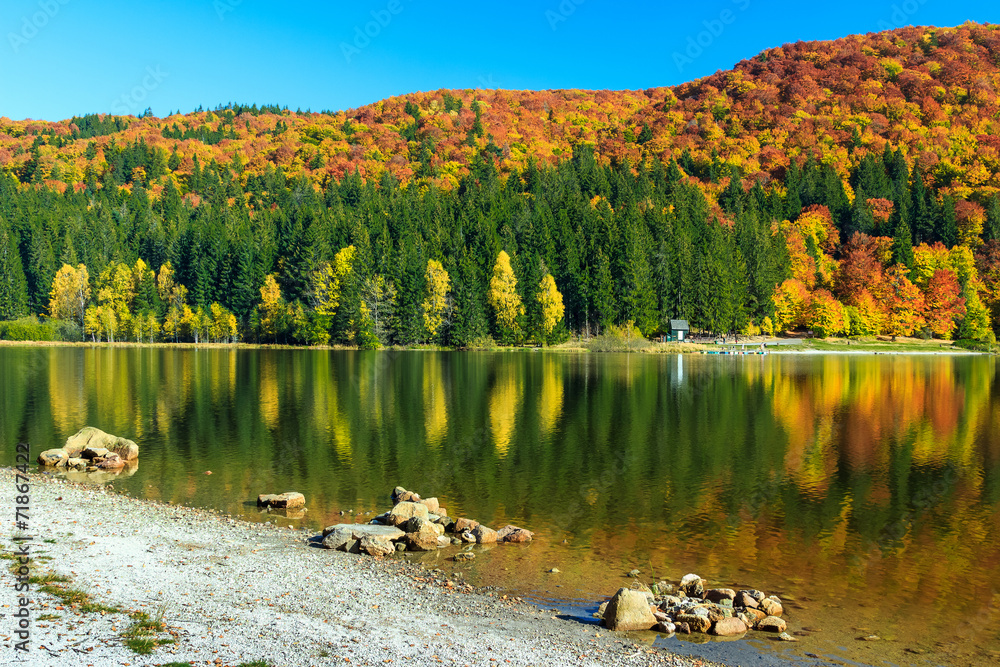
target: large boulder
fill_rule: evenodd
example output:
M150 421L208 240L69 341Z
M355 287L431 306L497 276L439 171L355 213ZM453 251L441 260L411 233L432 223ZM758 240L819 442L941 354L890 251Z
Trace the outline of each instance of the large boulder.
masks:
M653 615L646 596L643 592L625 588L621 588L609 601L604 613L603 619L606 627L611 630L622 631L650 630L659 623Z
M86 448L105 448L118 454L123 460L128 461L137 459L139 449L135 442L130 440L109 434L97 428L87 426L68 438L63 448L72 457L78 457Z
M97 468L101 470L119 470L125 466L125 461L119 456L113 453L109 453L102 457L96 458L93 461Z
M286 492L281 494L262 494L258 496L257 503L258 507L270 507L288 509L302 507L306 504L304 495L298 492Z
M508 525L497 531L498 541L510 543L522 543L531 541L533 537L533 533L525 529L512 525Z
M733 600L734 606L757 609L759 606L759 601L748 591L740 591Z
M398 526L415 517L427 520L429 514L426 506L420 503L408 501L401 501L395 505L386 518L387 523L394 526Z
M69 453L64 449L52 449L46 450L40 453L37 460L40 465L45 466L65 466L70 457Z

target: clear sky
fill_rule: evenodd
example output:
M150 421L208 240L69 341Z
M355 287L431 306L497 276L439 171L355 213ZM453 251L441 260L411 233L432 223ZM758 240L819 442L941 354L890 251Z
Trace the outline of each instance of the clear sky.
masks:
M711 0L704 2L635 2L604 0L552 0L473 3L400 0L280 2L268 0L5 0L0 23L0 117L59 120L86 113L138 114L148 107L157 115L232 102L275 103L295 109L350 109L394 95L444 88L581 89L637 89L681 83L725 68L766 48L800 40L829 39L907 25L955 26L967 20L1000 24L1000 2L993 0L839 0L835 1Z

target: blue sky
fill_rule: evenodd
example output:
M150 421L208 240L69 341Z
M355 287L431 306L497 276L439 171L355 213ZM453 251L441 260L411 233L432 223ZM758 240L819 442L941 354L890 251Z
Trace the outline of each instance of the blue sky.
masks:
M762 0L710 0L706 2L629 2L605 0L545 0L538 2L451 3L408 0L281 2L270 0L146 0L142 1L6 0L0 25L0 117L58 120L85 113L139 114L148 106L158 115L228 102L277 103L295 109L350 109L394 95L441 88L582 89L636 89L681 83L725 68L766 48L800 40L827 39L906 25L957 25L967 20L1000 23L1000 4L994 0L839 0L835 2L782 2Z

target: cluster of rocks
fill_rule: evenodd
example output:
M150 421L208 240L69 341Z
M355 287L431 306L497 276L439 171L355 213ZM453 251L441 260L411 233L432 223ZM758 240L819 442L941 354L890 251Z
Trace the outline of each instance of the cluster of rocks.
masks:
M290 509L303 508L305 505L305 498L303 494L298 492L286 492L281 494L259 494L257 501L257 506L265 508Z
M38 457L38 462L41 466L91 471L120 471L127 466L137 465L139 447L134 441L112 435L94 427L85 427L69 438L63 447L44 451Z
M472 544L523 543L532 540L533 532L510 524L496 531L469 518L451 518L435 497L423 499L417 494L397 486L392 493L393 509L374 518L369 524L338 524L324 528L322 542L325 548L384 557L396 551L430 551L455 545ZM471 552L456 553L455 560L472 560L476 555Z
M640 588L622 588L607 602L603 604L596 615L601 618L608 629L625 631L652 630L666 634L683 633L702 633L726 637L740 636L751 630L779 633L782 639L795 641L786 631L786 622L782 619L783 609L780 598L757 590L735 590L727 588L705 589L705 580L695 574L688 574L675 586L666 582L655 584L651 589L640 584Z

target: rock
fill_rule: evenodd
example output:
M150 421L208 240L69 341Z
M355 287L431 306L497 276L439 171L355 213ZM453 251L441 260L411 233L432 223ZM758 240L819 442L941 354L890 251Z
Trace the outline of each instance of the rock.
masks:
M772 596L760 601L760 608L769 616L781 616L783 613L783 608L778 598Z
M125 466L125 462L119 455L112 453L110 453L99 459L95 459L97 468L100 470L117 470L122 468Z
M454 533L455 521L447 516L441 516L436 522L444 527L446 532L450 533Z
M61 464L65 465L71 455L64 449L49 449L40 453L37 460L40 465L45 466L57 466Z
M439 514L439 502L436 497L432 497L419 501L423 504L428 508L428 513Z
M459 535L460 541L464 543L476 543L476 537L469 532L465 531Z
M138 445L133 441L109 434L97 428L87 426L68 438L63 448L67 451L68 455L74 457L78 456L87 448L99 449L104 448L116 453L125 461L137 460L139 450Z
M406 546L407 545L402 542L397 542L396 541L395 546L397 552L403 552L406 550Z
M678 622L674 624L675 632L685 634L691 634L691 629L688 623L682 622Z
M739 592L745 593L759 603L761 601L767 596L764 592L754 589L744 590Z
M86 447L80 454L81 457L89 460L106 457L110 450L104 447Z
M120 456L124 461L132 461L138 459L139 451L138 445L133 441L119 437L113 442L107 445L106 448Z
M677 625L685 624L690 628L689 632L700 632L704 633L708 631L712 624L708 617L694 614L685 614L676 615L675 621Z
M428 516L427 506L419 503L408 501L401 501L394 506L387 518L387 522L392 525L397 526L407 521L412 518L417 517L426 520Z
M789 642L795 642L799 640L791 635L789 635L786 631L779 634L778 640Z
M471 531L471 533L475 538L477 543L482 544L489 544L496 543L498 539L497 532L492 529L482 525L477 525L476 528Z
M749 608L753 608L755 609L759 607L758 601L747 591L741 591L734 597L734 606Z
M656 625L657 621L650 610L646 596L642 592L621 588L609 601L603 616L605 625L608 629L618 631L649 630Z
M356 551L358 546L359 540L355 538L351 527L346 525L336 526L329 533L325 533L322 542L324 548L342 551Z
M428 522L424 522L420 527L418 531L412 532L408 532L403 539L409 551L432 551L437 549L439 545L438 540L439 535Z
M667 614L662 611L658 609L653 609L652 612L654 616L658 621L663 622L668 622L672 620Z
M559 573L562 571L557 568L554 567L549 570L548 569L548 573Z
M757 623L767 617L765 613L759 609L747 607L741 616L749 617L750 621L748 625L752 627L756 627Z
M787 626L784 620L775 616L767 616L755 625L755 629L760 631L780 633L785 631Z
M388 556L395 552L395 545L389 540L383 537L370 535L364 535L359 542L359 551L374 556Z
M525 529L512 525L508 525L497 531L498 541L509 543L523 543L531 541L533 537L533 533Z
M627 573L627 576L634 578L638 578L641 573L639 569L634 569Z
M660 621L653 629L657 632L665 634L674 634L676 629L673 623L666 621Z
M404 536L404 532L396 527L371 524L337 524L325 528L322 533L324 537L337 530L347 530L358 540L365 536L381 537L390 541L395 541Z
M397 527L407 533L418 532L422 526L429 523L427 520L419 517L412 517L403 523L398 525Z
M655 595L668 595L674 593L674 586L666 581L661 581L654 584L651 588Z
M455 555L454 560L459 562L466 561L470 561L475 559L476 555L471 552L463 552Z
M479 522L469 519L463 517L458 519L455 521L454 532L461 533L472 530L479 526Z
M407 491L398 496L397 504L400 502L421 502L420 496L413 492Z
M438 548L442 548L447 547L451 545L451 539L443 535L439 535L437 538L437 544ZM431 524L432 526L436 526L436 524Z
M73 469L85 469L89 463L85 460L87 459L80 458L69 458L66 462L66 467Z
M748 628L744 622L738 618L725 618L714 623L710 630L710 634L718 636L728 637L741 635L747 632Z
M305 498L303 494L296 492L287 492L280 494L262 494L258 496L257 503L258 507L270 507L288 509L302 507L305 505Z
M437 513L443 517L447 517L448 515L447 508L443 507L439 507Z
M688 597L701 597L704 590L705 581L696 574L687 574L682 579L679 586L680 590L685 593Z
M704 599L717 603L723 600L733 601L736 596L736 592L731 589L711 589L704 592Z
M403 494L407 492L407 490L400 486L396 486L391 494L391 499L394 504L398 503L400 498Z
M671 595L665 595L661 602L661 608L666 609L670 607L675 607L681 604L681 598Z

